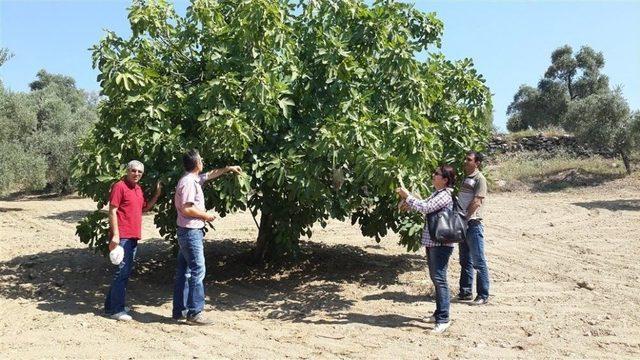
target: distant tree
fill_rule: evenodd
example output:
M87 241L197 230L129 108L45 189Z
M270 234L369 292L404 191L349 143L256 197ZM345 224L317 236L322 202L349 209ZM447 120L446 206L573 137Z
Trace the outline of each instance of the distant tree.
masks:
M539 112L537 126L534 128L545 128L551 126L558 126L562 124L563 117L567 110L570 99L565 86L557 81L545 78L540 80L538 84L538 89L540 94L537 100L537 105Z
M640 145L640 111L636 111L632 114L631 119L631 123L630 127L631 131L631 135L634 148L635 149L637 150Z
M507 110L508 120L507 125L508 131L516 131L528 129L539 129L551 126L561 126L570 102L593 95L609 91L609 81L607 76L601 73L605 63L603 54L584 45L574 57L572 47L566 45L553 51L551 58L551 63L536 88L525 85L521 86Z
M36 121L36 113L34 103L27 93L13 93L3 87L0 90L0 193L4 193L10 190L24 190L28 191L39 190L46 186L46 172L47 166L46 159L42 154L37 154L30 148L31 144L28 140L35 127Z
M494 124L494 111L493 104L491 100L491 97L489 97L485 105L482 110L482 112L480 116L480 122L481 120L484 124L486 128L489 131L497 132L497 129Z
M578 68L582 70L582 76L577 79L573 88L572 100L578 98L584 98L593 94L598 94L609 91L609 81L608 77L600 72L604 66L605 62L602 52L597 52L589 47L583 47L576 56Z
M0 48L0 67L14 55L6 48Z
M75 111L80 107L87 104L87 93L77 88L74 78L65 75L57 74L52 74L43 69L36 74L37 79L29 84L31 91L37 94L39 90L49 89L49 92L54 92L60 100L70 106L71 110Z
M85 135L97 120L97 115L94 97L77 88L73 79L67 76L52 74L42 70L37 73L37 79L30 84L31 91L27 93L12 92L2 87L0 94L0 166L0 193L12 190L39 190L43 189L66 192L72 190L70 165L72 157L75 153L78 140Z
M30 89L33 91L40 90L52 85L58 85L67 88L76 90L75 80L71 77L59 74L52 74L47 72L47 71L43 69L37 72L37 79L29 84Z
M578 67L577 61L573 56L573 50L568 44L553 51L551 58L551 64L546 71L544 75L545 79L552 79L557 80L565 84L570 97L570 98L574 99L573 84L573 80L577 73Z
M533 87L522 84L514 96L512 103L508 106L507 113L509 116L507 123L507 128L510 132L514 132L528 129L533 124L537 124L540 122L538 116L538 101L540 97L540 91Z
M570 46L566 45L557 49L553 52L551 57L552 63L545 73L545 78L558 81L562 83L569 95L570 100L581 98L597 93L608 90L608 76L599 73L605 63L603 54L594 50L590 47L584 45L574 58L572 54L573 50Z
M583 98L572 101L569 107L564 124L567 130L573 132L580 142L593 148L604 147L612 150L622 158L627 173L631 173L629 154L638 138L640 126L637 113L632 115L628 106L619 89L614 91L599 93Z

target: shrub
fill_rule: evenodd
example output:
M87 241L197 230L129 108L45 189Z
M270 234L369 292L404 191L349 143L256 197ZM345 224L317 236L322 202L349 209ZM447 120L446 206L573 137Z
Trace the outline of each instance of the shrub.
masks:
M32 191L42 189L46 184L46 176L47 162L44 156L34 154L19 143L4 142L0 144L0 189L2 192L13 191Z
M70 164L80 138L86 135L97 119L95 107L89 97L81 90L77 89L72 78L40 71L37 80L31 84L32 91L27 93L13 93L3 88L0 92L0 141L12 152L13 156L17 155L20 163L33 165L29 169L32 180L23 178L22 174L24 168L14 166L16 160L7 155L0 158L0 165L3 169L0 193L17 190L41 190L69 192L72 188Z

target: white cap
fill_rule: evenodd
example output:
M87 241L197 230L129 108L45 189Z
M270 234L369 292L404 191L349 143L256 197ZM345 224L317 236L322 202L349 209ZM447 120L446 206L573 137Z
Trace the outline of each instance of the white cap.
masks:
M109 256L110 260L114 265L118 265L123 261L124 255L124 249L120 246L118 246L111 251L110 250Z

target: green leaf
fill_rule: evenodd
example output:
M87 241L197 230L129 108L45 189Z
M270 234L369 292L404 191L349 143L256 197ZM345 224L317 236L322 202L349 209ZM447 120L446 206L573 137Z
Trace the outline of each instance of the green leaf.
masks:
M133 158L142 159L149 170L143 178L144 188L150 189L156 179L166 179L166 189L173 189L181 173L181 156L187 149L198 148L208 168L240 165L247 177L225 174L204 188L207 206L222 215L249 207L253 212L271 215L269 254L296 254L300 236L310 235L314 223L326 226L329 217L355 219L364 235L379 240L402 225L401 241L410 251L419 245L422 216L397 218L395 188L398 182L427 194L424 179L430 179L432 168L444 159L459 161L469 147L486 142L488 127L479 119L490 102L490 92L470 61L451 62L436 49L440 44L444 24L433 14L426 14L406 4L392 1L338 1L320 0L299 5L285 1L194 1L186 12L178 14L167 1L135 1L129 11L132 33L123 39L110 32L93 49L93 58L105 97L100 106L100 120L78 153L74 169L81 192L104 204L109 184L120 174L122 164ZM175 244L175 211L170 193L158 200L154 222L162 235ZM84 228L82 239L96 235ZM413 56L425 51L426 57Z

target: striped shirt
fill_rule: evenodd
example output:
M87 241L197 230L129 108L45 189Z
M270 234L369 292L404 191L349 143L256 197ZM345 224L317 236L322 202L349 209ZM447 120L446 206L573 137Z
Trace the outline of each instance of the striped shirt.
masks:
M453 189L447 188L434 192L431 196L425 200L419 199L411 195L406 198L406 202L410 209L425 214L425 224L422 235L422 245L427 247L442 246L447 246L454 247L454 244L443 244L432 240L430 236L428 227L426 223L427 219L426 215L440 210L446 207L451 209L453 206L453 202L451 193Z

